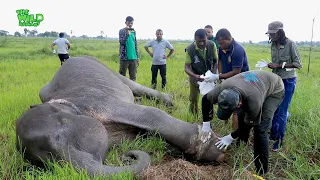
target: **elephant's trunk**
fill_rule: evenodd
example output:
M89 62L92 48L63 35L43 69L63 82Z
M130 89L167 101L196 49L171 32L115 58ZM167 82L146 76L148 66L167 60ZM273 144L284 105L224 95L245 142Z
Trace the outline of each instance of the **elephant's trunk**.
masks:
M116 174L120 172L131 172L135 174L139 174L140 173L151 164L151 159L150 155L145 152L137 150L133 150L128 152L124 154L122 158L128 159L132 159L137 162L135 163L130 165L120 166L112 166L104 165L102 164L103 160L104 159L95 159L92 154L86 152L73 149L73 150L69 149L69 153L67 155L66 153L66 158L78 169L83 169L87 170L90 176L103 175L107 175Z

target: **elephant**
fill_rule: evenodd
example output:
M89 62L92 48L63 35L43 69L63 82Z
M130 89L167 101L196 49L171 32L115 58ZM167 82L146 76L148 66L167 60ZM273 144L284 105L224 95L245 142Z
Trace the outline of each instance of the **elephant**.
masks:
M16 120L16 148L23 153L25 159L35 162L42 162L46 160L67 160L76 169L85 169L90 176L116 174L122 171L128 171L138 174L150 165L151 159L148 153L138 150L134 150L124 153L123 157L135 159L134 163L123 166L109 166L103 163L109 147L119 143L122 138L134 139L139 133L156 132L170 144L185 154L193 157L198 161L213 162L211 161L222 162L225 154L214 145L219 139L214 132L202 132L200 124L187 122L173 117L164 111L157 108L138 104L134 100L135 96L154 98L169 106L173 106L173 99L171 95L143 86L114 71L94 57L88 56L80 56L68 59L58 70L50 82L40 90L39 95L42 103L33 105Z

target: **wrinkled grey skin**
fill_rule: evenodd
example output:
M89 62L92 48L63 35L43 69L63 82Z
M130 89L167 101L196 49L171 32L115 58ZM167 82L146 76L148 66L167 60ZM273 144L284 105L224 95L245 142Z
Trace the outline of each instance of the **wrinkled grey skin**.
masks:
M218 140L214 133L205 134L201 132L198 125L179 120L169 115L165 112L157 108L134 104L134 96L144 96L161 100L168 105L173 105L171 96L143 86L113 71L92 57L71 57L57 72L51 82L41 89L40 96L43 104L37 105L28 110L16 122L17 148L24 151L25 158L34 161L39 161L49 159L59 160L64 159L71 161L74 167L86 169L90 175L117 173L125 170L139 173L150 164L150 157L147 153L137 150L128 152L124 156L135 158L137 162L128 166L115 167L102 164L109 147L120 142L121 138L135 138L138 133L150 131L159 133L169 143L185 153L193 156L199 161L222 161L225 155L213 144Z

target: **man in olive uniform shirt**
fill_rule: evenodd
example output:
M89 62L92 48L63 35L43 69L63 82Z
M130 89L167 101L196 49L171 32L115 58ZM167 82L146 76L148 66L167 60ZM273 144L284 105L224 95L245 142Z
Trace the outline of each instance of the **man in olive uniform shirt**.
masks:
M199 92L200 94L199 88L198 81L203 81L204 79L199 77L205 74L210 69L213 73L217 73L217 62L218 58L217 53L217 49L215 45L211 40L207 40L207 32L203 29L198 29L195 33L195 41L191 44L185 49L186 53L185 72L189 75L190 89L190 98L189 96L190 104L190 113L198 115L198 106Z
M273 73L259 70L249 71L241 73L227 79L217 86L202 98L202 105L203 121L206 122L210 121L209 112L212 104L218 103L217 115L220 120L227 120L232 114L238 116L238 129L228 135L222 138L215 144L221 149L226 149L231 144L234 139L238 138L242 141L247 142L249 137L250 129L254 128L254 160L257 171L261 175L268 172L269 147L268 144L269 140L268 135L268 131L275 111L282 101L284 96L284 85L280 76Z

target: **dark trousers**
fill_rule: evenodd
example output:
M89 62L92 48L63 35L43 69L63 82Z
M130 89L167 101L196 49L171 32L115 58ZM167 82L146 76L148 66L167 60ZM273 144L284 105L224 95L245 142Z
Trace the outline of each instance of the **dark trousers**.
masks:
M264 102L262 109L261 121L259 125L253 126L254 130L254 161L257 171L261 175L262 175L268 172L269 149L269 142L268 131L270 128L271 122L273 118L274 114L275 111L282 101L284 96L284 91L282 91L274 95L267 97ZM244 123L245 114L243 113L239 113L238 116L238 121L239 125L238 129L242 129L238 136L240 141L242 141L247 142L248 140L251 127Z
M136 81L137 64L137 60L120 60L120 62L119 73L124 76L126 76L126 72L127 68L129 70L129 74L130 78L132 81Z
M157 78L158 70L160 70L160 75L162 79L162 88L164 88L165 87L167 82L166 77L166 64L162 65L152 65L151 68L152 75L152 79L151 83L152 87L153 88L155 89L157 85Z

